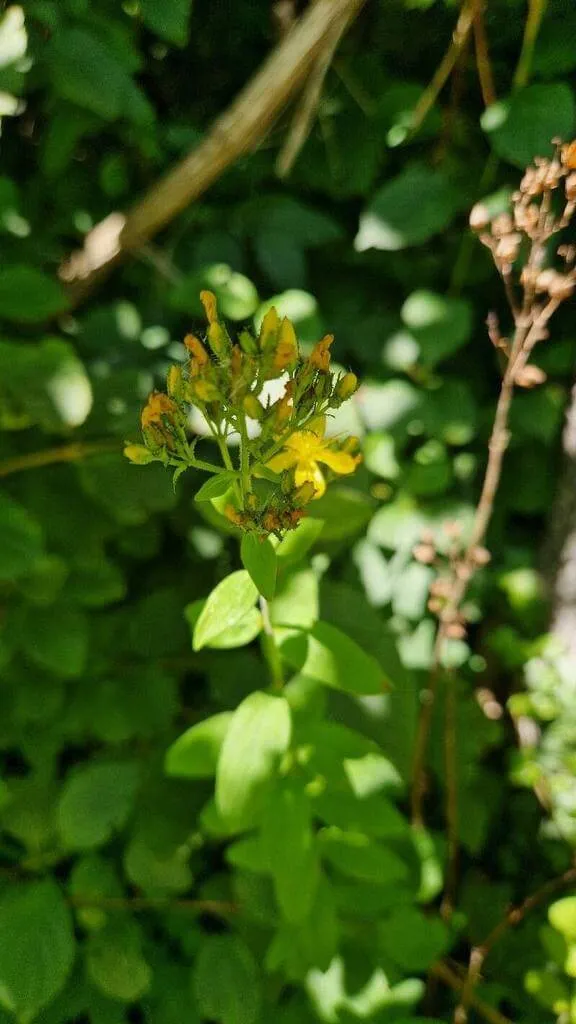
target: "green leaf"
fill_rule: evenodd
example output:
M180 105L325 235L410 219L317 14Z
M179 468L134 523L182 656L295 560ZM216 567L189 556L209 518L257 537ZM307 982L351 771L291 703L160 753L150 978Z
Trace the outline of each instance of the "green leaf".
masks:
M188 40L190 14L193 0L141 0L140 9L142 20L151 30L161 37L178 46L185 46Z
M423 165L413 165L402 172L398 177L387 183L378 191L365 211L361 214L359 228L355 241L355 249L360 252L373 248L388 251L397 251L409 246L420 244L439 232L449 224L456 210L456 195L454 186L441 171L431 169Z
M287 782L281 782L268 802L261 821L262 843L274 881L276 897L284 918L291 923L303 922L309 914L315 897L319 879L319 863L312 823L310 802L303 789Z
M319 834L320 847L323 857L345 874L363 881L380 885L393 885L405 880L408 875L408 868L402 859L386 846L379 844L360 832L345 831L335 827L330 827L321 830Z
M87 619L81 611L53 604L51 607L29 609L22 625L21 644L28 658L41 667L66 678L75 678L81 675L85 668L88 649Z
M305 676L318 680L328 686L351 693L362 694L373 694L382 693L387 682L384 672L376 659L364 651L357 643L334 626L324 622L317 622L309 632L301 631L290 632L280 643L281 655Z
M424 914L410 905L395 910L379 927L380 948L395 963L408 972L416 972L425 971L435 961L445 953L449 942L449 933L447 927L439 918Z
M321 498L314 501L309 516L323 521L323 527L319 536L321 540L331 541L350 539L362 531L372 516L374 509L373 501L361 492L349 487L331 486Z
M111 763L106 762L88 764L69 777L64 784L59 805L59 826L63 841L69 849L87 849L104 844L116 830L122 827L131 811L139 778L139 770L135 764L125 762Z
M220 753L216 775L216 806L222 817L232 828L239 830L247 827L254 821L262 807L266 795L275 778L280 760L288 748L291 736L291 718L290 707L285 699L256 691L245 698L234 713Z
M47 337L37 344L24 345L10 342L0 342L0 377L7 401L16 414L20 414L47 430L60 430L81 425L86 419L92 408L93 397L91 383L84 367L71 345L59 338Z
M86 967L89 978L98 989L110 998L126 1002L132 1002L140 998L149 988L152 978L152 972L141 951L141 934L137 924L126 919L111 920L105 928L91 936L87 944L86 953Z
M207 645L225 631L238 624L251 609L256 600L258 591L248 573L242 569L231 574L218 584L209 596L195 626L193 636L193 647L196 651Z
M23 264L13 264L0 270L0 317L11 321L25 323L38 323L49 319L65 310L68 304L63 291L58 282L35 267Z
M556 137L567 140L573 136L576 108L572 91L568 85L561 82L548 85L531 85L515 93L507 101L500 101L487 108L481 119L482 128L489 136L493 148L498 155L518 167L523 168L537 156L548 157L553 153L552 139Z
M209 501L222 496L228 492L238 474L232 471L224 471L205 481L196 494L194 500L198 502Z
M209 778L215 774L221 747L233 716L232 712L226 711L212 716L190 728L172 744L167 753L165 761L165 770L168 775L187 778Z
M251 533L243 535L241 543L241 558L244 566L261 595L268 600L272 600L276 589L277 567L277 559L275 551L269 539L261 539Z
M230 935L212 935L206 937L197 956L192 975L193 991L202 1017L217 1024L255 1024L259 1017L262 998L260 974L256 963L246 944L238 937Z
M321 534L324 524L322 519L307 517L302 519L295 530L288 531L276 549L276 555L282 562L294 562L302 559Z
M114 121L125 112L134 87L131 77L113 49L102 42L98 35L86 28L72 27L63 27L54 34L47 53L49 69L54 89L58 96L92 112L107 121Z
M417 342L420 349L420 360L425 366L432 367L459 349L469 338L472 327L471 307L464 299L448 298L427 290L419 290L412 293L402 306L401 314L404 322Z
M292 626L304 629L311 629L319 618L319 592L318 575L311 569L303 568L283 576L279 589L270 607L270 617L274 626Z
M31 571L36 563L41 559L43 552L43 540L41 527L25 508L0 491L0 582L12 581Z
M209 647L215 649L231 649L245 646L253 641L258 635L262 628L262 617L258 608L251 607L239 621L223 630L205 644ZM185 608L185 616L193 631L200 616L207 602L203 600L197 600Z
M43 1007L47 1005L64 986L74 959L74 938L70 913L58 888L53 881L43 881L14 887L0 901L0 1004L12 1013L21 1024L29 1024Z
M570 942L576 941L576 896L569 896L553 902L548 909L548 917L550 924Z

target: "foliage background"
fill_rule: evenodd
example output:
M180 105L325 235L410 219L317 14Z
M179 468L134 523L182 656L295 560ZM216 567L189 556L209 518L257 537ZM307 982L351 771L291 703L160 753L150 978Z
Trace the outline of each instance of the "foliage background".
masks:
M467 233L467 210L486 194L498 209L528 160L574 132L575 8L566 0L528 5L537 41L524 37L528 8L518 0L489 0L484 18L498 104L484 111L473 46L465 48L448 85L415 135L408 134L410 114L448 47L458 10L442 0L371 0L347 35L329 72L314 128L290 176L282 182L273 170L289 121L282 118L262 146L235 166L78 309L70 310L56 269L92 226L114 209L125 209L195 144L263 60L277 37L275 14L267 2L33 0L5 11L0 27L2 170L0 181L0 538L0 765L0 1020L104 1024L215 1021L223 1024L451 1020L454 995L436 980L424 998L426 972L445 956L466 965L468 952L515 903L570 866L575 834L573 677L545 636L548 615L538 575L539 550L559 471L559 437L574 361L573 313L567 308L538 357L548 383L516 397L506 472L490 537L493 561L472 594L470 642L453 641L451 659L457 672L460 876L457 907L448 928L435 910L446 855L441 704L433 725L428 833L409 831L407 805L419 689L426 682L435 625L425 609L432 570L411 560L412 546L424 526L468 517L475 501L499 378L498 359L485 338L485 315L506 308L488 256ZM273 617L311 627L320 612L377 658L393 690L369 699L294 684L288 698L314 754L309 772L341 787L343 758L374 793L374 806L338 796L322 810L311 795L303 816L323 822L322 883L308 918L286 922L278 886L306 887L307 861L286 824L282 882L273 881L255 842L224 835L213 809L211 778L168 778L165 751L187 727L237 704L268 681L257 646L193 653L184 609L239 564L237 542L192 502L199 480L187 473L175 492L161 467L128 467L120 455L123 439L137 437L139 408L199 319L198 291L206 283L217 291L224 315L241 325L272 298L296 320L304 343L334 331L336 358L365 381L344 427L362 436L365 463L352 482L335 486L314 511L325 523L311 561L289 565ZM545 925L545 906L502 937L487 963L478 993L488 1007L525 1023L576 1019L565 947L576 935ZM532 725L528 746L518 749L518 722Z

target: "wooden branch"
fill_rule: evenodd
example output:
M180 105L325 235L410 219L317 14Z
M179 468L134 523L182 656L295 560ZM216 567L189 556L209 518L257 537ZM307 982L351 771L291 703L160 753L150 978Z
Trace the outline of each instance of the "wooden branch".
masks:
M60 275L66 286L72 308L81 303L124 257L143 246L195 199L199 197L234 162L261 142L281 110L302 84L336 30L347 26L358 13L366 0L317 0L279 44L253 78L194 150L154 185L144 197L127 214L113 213L93 229L86 237L83 249L72 254L61 268Z

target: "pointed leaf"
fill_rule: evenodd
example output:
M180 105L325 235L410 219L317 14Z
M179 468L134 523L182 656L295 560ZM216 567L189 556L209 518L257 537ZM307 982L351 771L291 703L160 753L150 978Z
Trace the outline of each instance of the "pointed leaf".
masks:
M276 554L269 539L260 540L255 534L243 534L241 545L241 558L244 566L261 595L268 600L272 600L276 589L277 567L277 559Z
M237 476L236 472L230 471L223 471L223 472L211 477L204 482L196 494L194 500L198 502L207 501L223 496L229 490Z
M317 622L310 631L290 631L281 641L280 647L282 655L290 665L296 668L304 675L318 680L326 685L352 693L361 694L373 694L382 693L388 682L378 661L366 652L353 640L334 626L324 622Z
M265 810L262 821L262 844L273 876L276 896L284 918L294 924L301 922L308 916L315 897L319 879L319 860L311 824L310 802L302 788L283 782L275 791Z
M210 594L194 628L193 641L193 648L197 651L208 644L226 630L236 625L250 610L256 601L257 589L246 570L239 570L226 577Z
M218 1024L254 1024L259 1018L261 999L261 985L259 969L250 951L241 938L231 935L212 935L205 938L202 944L194 966L192 984L194 993L202 1018Z

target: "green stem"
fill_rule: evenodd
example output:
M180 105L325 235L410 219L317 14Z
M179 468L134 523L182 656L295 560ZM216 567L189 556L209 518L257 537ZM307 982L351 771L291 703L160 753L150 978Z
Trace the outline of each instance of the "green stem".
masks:
M527 18L525 24L523 41L520 55L514 76L513 85L514 90L520 89L526 85L530 76L534 51L542 20L548 4L548 0L529 0Z
M260 596L259 603L262 616L263 628L263 632L261 637L263 653L269 667L272 683L272 689L277 691L282 690L284 683L284 679L280 652L278 647L270 617L268 601L264 597Z
M238 422L240 437L240 458L241 484L244 503L247 496L251 491L251 484L249 468L248 436L245 416L242 414L239 418Z
M222 467L193 457L190 460L189 465L194 468L213 474L217 474L222 471Z

